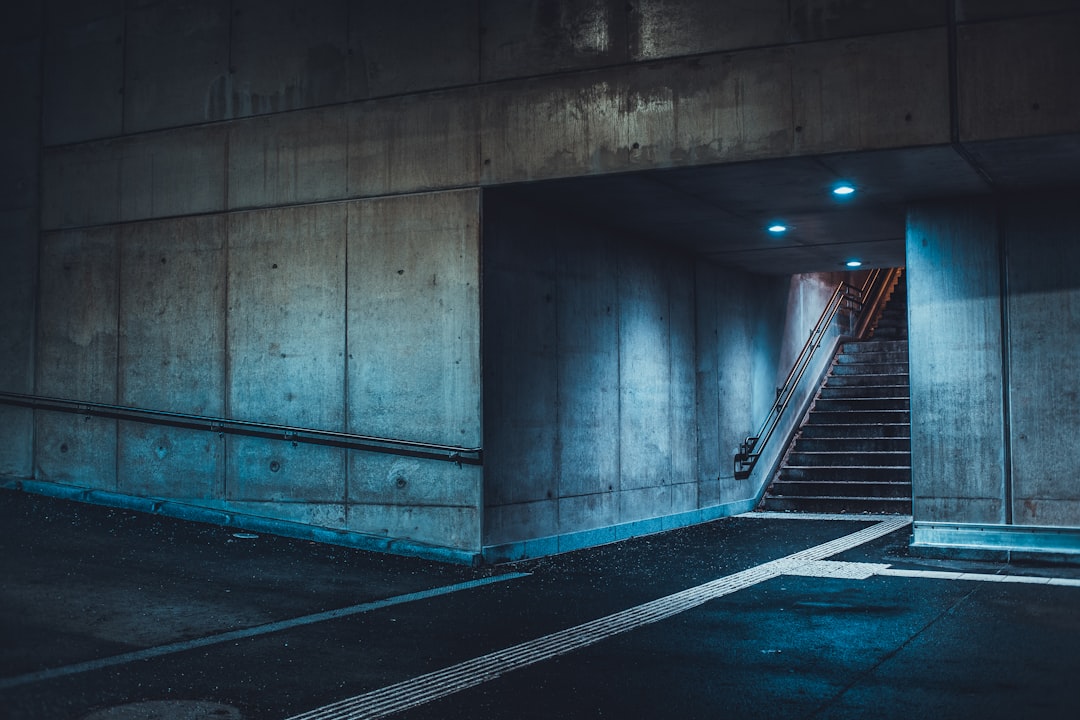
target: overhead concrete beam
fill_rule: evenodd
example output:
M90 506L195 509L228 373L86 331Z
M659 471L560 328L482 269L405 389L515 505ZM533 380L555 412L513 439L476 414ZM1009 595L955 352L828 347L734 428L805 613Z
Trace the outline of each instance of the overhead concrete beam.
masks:
M1080 12L1067 13L961 26L958 31L958 92L960 141L971 142L1012 137L1027 137L1080 132L1080 99L1075 80L1080 74L1080 45L1075 41L1080 29Z

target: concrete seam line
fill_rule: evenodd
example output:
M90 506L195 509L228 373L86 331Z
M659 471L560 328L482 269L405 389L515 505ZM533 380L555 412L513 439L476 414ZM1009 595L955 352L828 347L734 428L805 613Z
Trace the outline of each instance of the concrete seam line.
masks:
M668 618L734 592L780 576L793 568L811 561L820 560L879 538L910 524L911 517L897 516L829 542L603 617L428 673L292 716L287 720L371 720L400 712L481 684L515 670L589 646L609 637Z
M246 639L266 634L355 615L420 600L424 600L495 583L525 577L530 573L513 572L429 589L337 609L184 641L149 648L118 655L0 679L0 691L32 683L159 657L230 641Z

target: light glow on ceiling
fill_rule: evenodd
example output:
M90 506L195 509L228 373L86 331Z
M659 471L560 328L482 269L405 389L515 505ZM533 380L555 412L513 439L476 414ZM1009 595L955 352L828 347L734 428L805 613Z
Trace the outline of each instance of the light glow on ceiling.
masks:
M775 234L782 234L788 230L787 226L778 223L770 226L768 229L769 232Z
M845 263L845 265L850 268L857 268L861 266L862 262L858 260L850 260Z
M841 197L850 195L855 192L855 188L849 184L844 183L837 186L833 188L832 192L836 195Z

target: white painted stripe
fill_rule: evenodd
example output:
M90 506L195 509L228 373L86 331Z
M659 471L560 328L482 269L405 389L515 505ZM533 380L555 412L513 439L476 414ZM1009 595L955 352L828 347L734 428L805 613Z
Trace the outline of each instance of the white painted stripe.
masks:
M146 649L7 678L0 678L0 689L6 689L41 681L159 657L226 642L246 639L266 634L363 613L414 601L423 600L526 576L530 573L513 572L402 595L352 606L190 640Z
M911 517L894 516L852 534L665 597L473 659L293 716L290 720L371 720L400 712L481 684L507 673L596 643L607 638L681 613L715 599L779 576L808 562L822 559L884 536L909 524Z
M912 570L889 567L876 572L881 575L917 578L1004 583L1014 583L1076 587L1080 587L1080 579L1032 576L961 572Z
M808 520L875 522L890 517L906 517L910 522L911 516L896 516L868 515L837 513L803 513L768 511L752 511L733 516L738 518L763 519Z

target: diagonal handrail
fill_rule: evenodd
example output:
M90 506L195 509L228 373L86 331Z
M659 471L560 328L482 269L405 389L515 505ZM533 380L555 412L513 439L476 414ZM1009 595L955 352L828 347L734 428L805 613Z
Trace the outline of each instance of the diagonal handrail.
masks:
M733 458L735 480L748 478L789 405L816 352L820 347L825 334L841 308L846 306L857 314L858 320L853 338L862 338L867 331L871 320L897 276L900 269L892 268L883 273L880 269L873 269L858 289L844 280L839 283L827 303L799 353L782 386L777 389L777 397L757 434L746 438Z
M102 403L0 391L0 403L30 408L200 430L288 441L451 461L459 464L482 465L482 448L455 446L401 439L388 438L335 431L225 418Z

